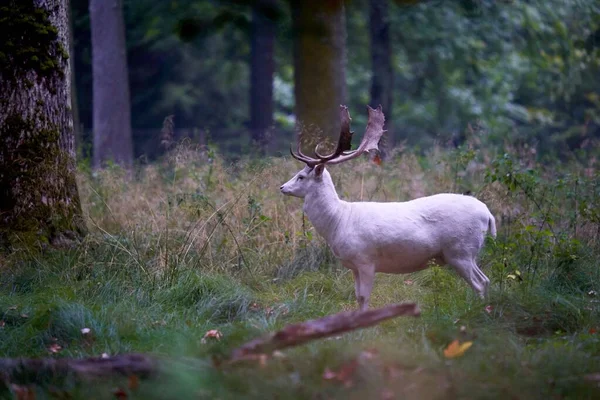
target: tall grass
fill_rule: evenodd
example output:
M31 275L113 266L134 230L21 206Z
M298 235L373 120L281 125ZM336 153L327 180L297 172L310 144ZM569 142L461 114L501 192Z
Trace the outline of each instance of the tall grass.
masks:
M419 319L397 319L377 327L290 350L262 365L215 368L210 358L223 356L239 343L284 325L356 307L351 273L340 266L303 214L301 200L280 195L278 188L301 167L293 160L281 158L259 160L248 158L231 164L214 153L180 146L163 161L128 172L117 167L91 172L82 167L78 183L90 234L80 246L70 251L20 249L3 259L0 280L0 354L7 356L75 357L136 351L149 352L163 359L163 374L128 390L126 380L81 385L67 377L48 382L35 379L40 396L56 389L77 397L110 397L117 386L143 398L314 398L453 398L544 397L591 398L600 394L596 382L585 377L600 372L599 258L600 208L600 177L592 162L572 160L540 164L533 152L513 149L507 154L487 153L472 143L453 151L435 148L423 155L405 151L394 153L381 167L363 160L329 168L339 193L346 200L400 201L445 191L469 193L486 202L498 220L499 238L489 239L479 262L492 281L490 298L480 301L461 279L445 268L435 267L419 273L400 276L377 275L372 300L373 307L401 301L417 301L424 312ZM441 352L453 339L474 341L473 347L460 359L446 360ZM346 382L323 379L324 371L355 366ZM31 377L14 377L4 381L4 394L15 389L10 383L31 384ZM200 340L210 328L223 332L222 340Z

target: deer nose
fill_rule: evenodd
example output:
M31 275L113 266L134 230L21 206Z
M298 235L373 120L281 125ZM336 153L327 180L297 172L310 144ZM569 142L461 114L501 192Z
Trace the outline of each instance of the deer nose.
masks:
M284 186L283 184L280 188L280 190L283 190Z

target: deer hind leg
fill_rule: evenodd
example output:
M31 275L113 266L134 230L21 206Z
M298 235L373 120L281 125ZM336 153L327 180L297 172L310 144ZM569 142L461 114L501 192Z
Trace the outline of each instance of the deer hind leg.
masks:
M473 257L469 255L460 256L454 255L450 256L444 254L444 258L449 265L453 267L458 274L470 285L481 298L485 298L490 281L487 276L483 273L477 265Z

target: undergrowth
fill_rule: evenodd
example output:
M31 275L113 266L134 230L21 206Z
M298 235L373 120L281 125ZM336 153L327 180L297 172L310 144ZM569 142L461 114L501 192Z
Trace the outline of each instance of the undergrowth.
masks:
M447 268L434 267L419 273L398 276L377 275L371 306L415 300L423 311L420 318L398 318L378 326L291 349L266 361L226 367L212 363L243 342L284 325L356 308L352 273L341 267L302 213L301 200L282 196L277 189L301 167L289 158L244 159L231 165L214 153L181 147L162 162L128 172L115 167L92 172L82 166L78 183L90 233L81 245L69 251L18 248L3 258L0 279L0 354L4 357L78 357L146 351L162 359L161 375L132 386L125 378L82 383L67 377L4 376L0 384L0 394L7 396L30 384L41 398L59 392L77 398L112 398L116 387L138 398L580 398L599 397L600 349L600 271L598 267L600 227L600 176L591 163L574 160L541 164L534 153L512 150L504 154L488 154L472 144L453 151L434 149L423 156L407 152L393 154L381 167L362 160L330 169L340 197L349 200L401 201L445 191L469 193L484 201L496 216L499 232L497 239L488 239L479 263L492 282L489 298L481 301L463 281ZM447 360L442 351L455 339L474 343L462 357ZM202 340L207 331L217 329L223 338Z

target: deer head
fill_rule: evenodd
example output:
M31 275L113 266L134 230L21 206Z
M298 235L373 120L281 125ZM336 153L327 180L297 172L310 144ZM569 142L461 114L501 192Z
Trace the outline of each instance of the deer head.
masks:
M305 155L301 151L300 143L299 141L296 153L290 148L291 155L296 159L305 163L306 167L299 172L290 180L280 187L282 194L303 198L312 191L314 187L321 184L326 165L332 165L347 161L358 157L364 153L373 150L378 151L378 144L380 139L384 132L383 127L385 118L380 105L376 110L368 106L368 121L365 133L359 147L355 150L351 150L351 142L353 133L350 129L350 124L351 120L347 106L340 106L341 131L337 146L331 154L327 155L322 155L319 151L319 144L315 150L316 159Z

